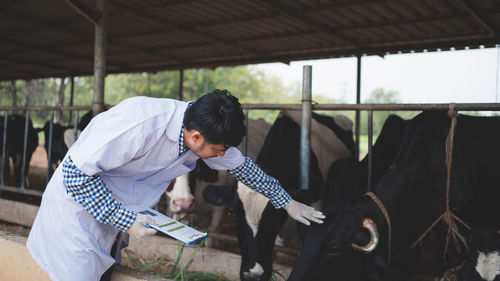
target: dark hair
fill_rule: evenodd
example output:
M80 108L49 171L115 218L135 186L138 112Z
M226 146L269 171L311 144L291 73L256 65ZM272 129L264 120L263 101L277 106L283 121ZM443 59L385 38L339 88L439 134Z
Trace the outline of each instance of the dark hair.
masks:
M219 90L217 89L200 97L191 107L186 110L184 117L184 124L187 130L197 129L203 136L208 143L213 144L222 144L232 146L238 146L246 133L246 128L244 123L245 117L238 99L232 95L228 90Z

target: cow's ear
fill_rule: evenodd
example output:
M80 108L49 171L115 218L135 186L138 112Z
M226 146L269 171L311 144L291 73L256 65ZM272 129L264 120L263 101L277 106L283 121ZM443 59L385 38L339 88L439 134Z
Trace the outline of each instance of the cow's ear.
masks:
M172 179L170 183L166 190L166 192L171 192L173 189L176 182L176 179Z
M218 185L208 185L203 191L203 199L211 204L218 206L222 206L230 202L231 202L235 192L235 189L233 185L224 186Z

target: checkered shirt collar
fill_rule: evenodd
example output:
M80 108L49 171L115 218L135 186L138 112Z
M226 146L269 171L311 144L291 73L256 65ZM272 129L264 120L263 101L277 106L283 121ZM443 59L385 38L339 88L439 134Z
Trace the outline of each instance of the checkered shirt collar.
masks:
M183 121L180 132L179 141L179 155L180 155L190 149L184 145L184 121ZM191 107L194 103L194 101L190 101L187 106L186 109L186 110Z

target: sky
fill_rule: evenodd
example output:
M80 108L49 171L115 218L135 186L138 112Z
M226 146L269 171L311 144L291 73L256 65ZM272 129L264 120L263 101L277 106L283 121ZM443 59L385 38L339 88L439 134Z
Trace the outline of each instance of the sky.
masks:
M487 103L500 101L499 84L500 77L499 70L499 48L489 48L406 54L391 54L384 57L376 56L363 56L361 63L361 95L362 101L369 96L372 91L378 88L397 91L402 103ZM288 65L283 63L258 64L253 66L270 74L279 77L286 86L302 86L303 65L312 65L312 95L321 94L348 103L356 103L356 73L357 61L356 57L344 58L303 61L292 62Z

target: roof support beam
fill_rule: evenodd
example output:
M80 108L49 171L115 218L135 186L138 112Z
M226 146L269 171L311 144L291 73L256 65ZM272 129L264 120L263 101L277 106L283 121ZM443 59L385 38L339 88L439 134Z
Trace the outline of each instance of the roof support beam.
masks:
M283 3L278 0L257 0L258 3L263 5L270 9L271 9L280 14L291 17L300 21L301 23L314 29L328 34L328 35L333 36L341 40L350 45L355 47L356 43L351 39L344 36L337 33L339 32L333 32L324 26L320 23L310 18L303 15L302 11L297 11L290 8Z
M107 19L105 10L106 10L106 0L97 0L97 8L101 15L99 19L99 24L95 26L95 42L94 65L94 93L93 110L94 116L99 113L104 111L104 91L106 71L107 40Z
M14 14L17 16L27 18L31 21L35 22L40 25L46 26L46 27L64 32L70 35L78 34L83 35L87 34L85 31L72 29L64 26L59 25L59 24L28 15L23 14L9 10L10 11L0 11L0 13L5 13ZM153 54L157 56L173 60L176 62L180 62L178 58L173 57L157 51L151 52L153 51L144 50L144 48L139 48L131 44L124 42L119 42L121 46L131 49L133 52L137 52L147 54ZM64 54L64 51L61 51L60 48L69 46L80 45L84 43L89 43L90 40L86 40L85 42L74 42L70 44L62 46L59 44L52 46L47 46L39 47L36 45L31 45L42 50L53 51L58 54ZM88 62L89 58L79 57L73 56L74 59L82 59ZM124 67L123 65L113 64L113 66L120 67ZM120 40L116 39L113 41L117 42ZM132 51L127 50L128 54ZM3 55L9 55L4 53L3 53ZM100 25L94 25L96 27ZM10 43L10 41L4 41Z
M202 39L202 40L217 44L223 44L234 48L235 47L251 53L254 55L258 55L259 51L254 49L247 46L241 45L234 43L228 43L221 38L213 34L209 35L193 28L187 28L183 26L152 14L147 12L141 11L136 10L129 15L148 23L161 29L162 30L169 32L173 30L177 30L195 35Z
M6 65L10 68L12 68L12 66L17 66L20 70L20 72L25 72L21 70L24 69L26 65L35 65L35 66L49 69L53 69L56 70L61 69L61 65L55 65L47 63L34 62L30 62L14 58L4 57L2 57L2 60L7 60L11 62L13 64L10 64ZM67 68L68 71L73 72L76 70ZM2 67L1 63L0 67Z
M101 16L94 17L92 14L91 10L84 4L77 0L64 0L64 2L65 2L80 14L87 20L95 26L97 26L100 24L96 21L96 17L97 19L101 17Z
M463 0L454 0L454 3L459 7L463 9L468 13L481 25L493 35L496 35L496 31L483 19L482 18L478 12L467 3Z

